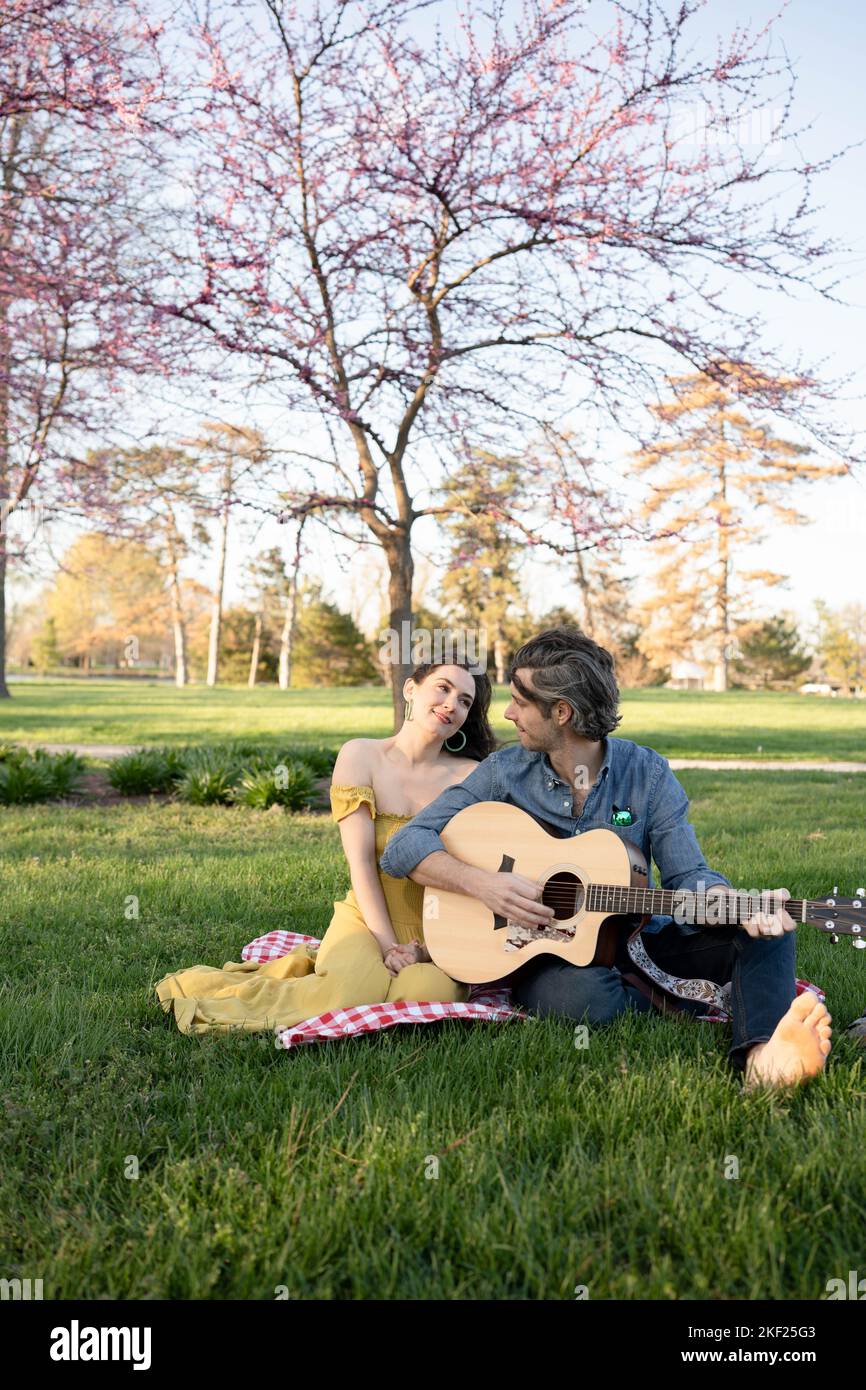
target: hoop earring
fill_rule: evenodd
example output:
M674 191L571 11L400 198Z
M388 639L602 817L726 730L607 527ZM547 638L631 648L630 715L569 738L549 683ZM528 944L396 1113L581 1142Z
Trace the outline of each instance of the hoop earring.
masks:
M461 751L466 745L467 739L464 731L462 729L457 732L461 736L463 740L462 744L457 748L452 748L448 739L444 743L444 747L453 753Z
M413 719L413 701L410 700L404 704L404 721L408 721Z

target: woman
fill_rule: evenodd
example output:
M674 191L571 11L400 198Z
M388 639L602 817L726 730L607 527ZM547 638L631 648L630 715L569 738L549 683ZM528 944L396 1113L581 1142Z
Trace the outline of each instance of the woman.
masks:
M496 745L487 717L492 691L486 674L474 675L462 664L424 664L404 683L405 721L397 735L384 739L352 739L341 748L332 775L331 803L351 872L352 888L343 901L334 904L335 911L317 954L302 946L275 961L229 963L221 970L201 965L165 977L155 988L164 1010L172 1009L181 1032L200 1033L237 1027L248 1031L289 1027L323 1012L388 1000L466 1000L469 991L434 966L423 942L423 888L409 879L392 879L377 867L387 839L448 787L463 780Z

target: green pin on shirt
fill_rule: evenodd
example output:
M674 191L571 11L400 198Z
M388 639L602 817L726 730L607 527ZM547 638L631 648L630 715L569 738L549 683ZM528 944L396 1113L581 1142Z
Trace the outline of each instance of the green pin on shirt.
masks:
M631 826L634 822L634 817L630 809L626 808L621 810L614 806L611 821L613 825L624 827Z

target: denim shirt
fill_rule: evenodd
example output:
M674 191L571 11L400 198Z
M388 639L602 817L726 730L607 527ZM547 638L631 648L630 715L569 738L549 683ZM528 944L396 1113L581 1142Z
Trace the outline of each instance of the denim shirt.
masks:
M391 837L379 862L382 870L391 877L404 878L428 855L445 849L439 833L458 811L482 801L500 801L512 804L571 836L602 827L639 846L648 864L648 886L653 887L652 862L658 867L662 888L671 889L730 884L728 879L707 867L694 830L687 818L689 799L664 757L649 748L612 735L604 741L604 762L577 818L572 811L572 785L558 777L546 755L512 744L491 753L465 780L449 788ZM633 823L624 827L611 823L615 810L630 810ZM654 916L643 930L656 933L669 923L670 918ZM689 935L692 927L680 928Z

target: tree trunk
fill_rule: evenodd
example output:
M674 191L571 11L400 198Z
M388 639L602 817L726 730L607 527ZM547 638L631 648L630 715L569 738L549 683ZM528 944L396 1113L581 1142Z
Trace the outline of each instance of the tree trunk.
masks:
M213 600L209 639L208 661L206 682L209 687L213 687L217 683L221 640L221 627L229 517L231 501L231 468L229 464L225 470L223 478L223 504L220 531L217 580Z
M0 525L0 698L10 698L10 693L6 681L5 673L6 669L6 624L5 601L6 551L5 523ZM0 503L2 503L2 494L0 494Z
M506 647L505 640L500 630L497 628L494 638L494 659L496 678L497 683L501 685L505 683L506 671Z
M720 451L719 474L720 524L718 554L716 596L717 626L717 651L714 675L714 689L719 692L728 690L729 632L729 530L726 503L726 472L724 418L720 411L719 419Z
M256 684L257 669L259 662L261 641L262 625L262 613L260 611L256 613L254 636L251 655L250 669L248 679L248 688L254 688Z
M590 583L583 560L581 551L577 549L575 554L577 583L580 588L584 611L583 618L583 629L587 636L594 639L595 635L595 620L590 595Z
M179 563L175 532L172 519L167 535L167 545L170 575L170 595L175 657L175 683L177 687L184 687L188 681L188 666L186 633L179 579Z
M411 657L412 635L412 588L414 567L408 530L386 544L386 554L390 568L389 591L389 658L394 726L395 734L403 726L405 706L402 690L404 682L412 673L415 664Z
M297 593L301 556L301 542L303 527L306 520L304 515L298 525L290 585L281 635L278 674L279 689L289 690L291 682L293 647L296 619Z
M280 689L285 690L289 689L291 683L292 665L292 656L296 610L296 578L293 578L289 595L287 600L280 645L278 680Z
M6 681L6 592L5 588L7 563L6 530L8 524L7 507L9 496L9 429L8 412L9 396L8 371L10 348L7 320L7 311L5 304L0 311L0 698L10 698L10 693Z

